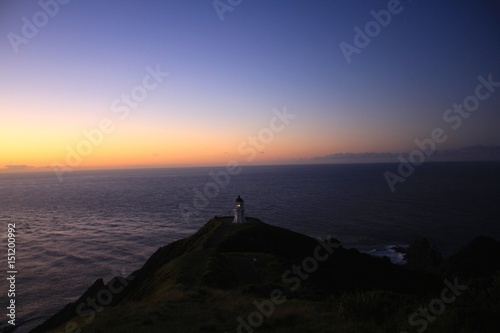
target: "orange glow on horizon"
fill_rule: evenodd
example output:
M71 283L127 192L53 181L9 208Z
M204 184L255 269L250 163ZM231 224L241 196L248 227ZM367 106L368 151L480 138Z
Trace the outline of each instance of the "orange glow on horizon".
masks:
M107 133L95 132L99 125L100 118L91 117L74 120L62 117L56 121L52 118L45 118L39 114L34 119L16 118L12 112L7 114L6 122L0 125L0 141L8 143L0 148L0 172L15 171L23 171L22 166L26 166L25 171L40 171L51 170L52 165L66 166L74 170L85 169L96 169L207 166L221 166L235 160L241 165L314 163L315 157L339 153L385 152L384 147L395 147L402 144L396 140L382 139L382 135L372 128L362 127L354 131L343 123L331 125L300 115L281 131L273 133L271 138L259 136L269 125L269 120L275 115L271 112L249 128L242 126L231 127L226 124L207 125L202 121L191 123L183 123L171 119L154 122L150 120L129 119L121 122L113 120L112 129Z

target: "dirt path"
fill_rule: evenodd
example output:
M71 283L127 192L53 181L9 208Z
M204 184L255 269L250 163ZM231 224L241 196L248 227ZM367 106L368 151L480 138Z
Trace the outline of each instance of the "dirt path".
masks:
M255 268L255 263L252 256L243 253L241 254L223 254L228 261L238 274L241 279L246 283L254 283L256 284L261 282L260 278ZM221 224L223 224L212 237L208 243L210 247L214 247L218 245L231 226L233 218L231 217L226 217L222 218L219 218Z
M228 218L219 218L220 222L220 223L224 225L218 229L216 233L212 237L208 243L209 248L210 247L214 247L218 245L228 230L231 224L232 219Z
M262 282L255 268L255 263L250 255L244 254L225 254L225 256L228 261L233 267L240 277L245 283L249 283L258 284Z

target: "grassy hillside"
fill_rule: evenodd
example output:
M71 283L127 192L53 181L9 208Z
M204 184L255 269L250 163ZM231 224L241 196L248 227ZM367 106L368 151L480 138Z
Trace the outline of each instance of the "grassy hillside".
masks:
M425 328L426 332L489 332L495 327L500 297L500 275L480 280L470 280L466 288L437 315L427 317L417 314L410 323L409 317L421 308L427 308L441 297L445 284L440 276L413 271L392 264L386 259L375 258L354 250L343 249L335 239L321 241L249 218L247 224L233 225L228 218L218 218L210 221L194 235L161 248L141 268L129 277L123 290L112 294L112 300L106 305L108 290L117 291L119 283L125 280L117 278L105 284L97 282L78 300L32 332L35 332L220 332L416 332ZM88 301L89 297L97 300L94 308Z

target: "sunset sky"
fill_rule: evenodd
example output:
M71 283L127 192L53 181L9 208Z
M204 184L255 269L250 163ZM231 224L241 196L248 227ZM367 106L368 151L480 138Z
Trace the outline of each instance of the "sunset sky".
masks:
M316 157L340 153L407 152L416 148L414 141L429 138L434 128L442 128L449 137L437 149L500 145L500 86L479 89L483 98L475 111L464 117L456 130L451 127L459 120L446 122L443 117L447 110L476 94L480 76L500 83L500 7L496 1L393 1L293 1L245 0L233 7L225 0L219 1L217 10L212 0L127 1L25 0L1 2L0 7L0 143L0 170L45 170L56 164L78 169L222 165L233 159L243 164L265 164L314 162ZM390 20L380 13L385 28L378 23L368 25L372 37L347 60L340 46L343 42L355 46L356 26L362 30L381 10L391 14ZM132 94L128 102L121 99Z

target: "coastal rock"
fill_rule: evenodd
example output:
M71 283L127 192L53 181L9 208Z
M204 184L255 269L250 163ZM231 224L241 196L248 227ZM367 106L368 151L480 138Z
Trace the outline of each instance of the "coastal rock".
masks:
M405 266L410 269L427 272L436 272L438 267L443 261L442 255L432 246L426 238L419 238L412 243L406 251L405 258L406 262Z
M474 239L468 244L444 262L442 264L439 268L439 272L444 276L459 276L463 278L474 278L487 277L500 271L500 242L488 237L481 236Z

